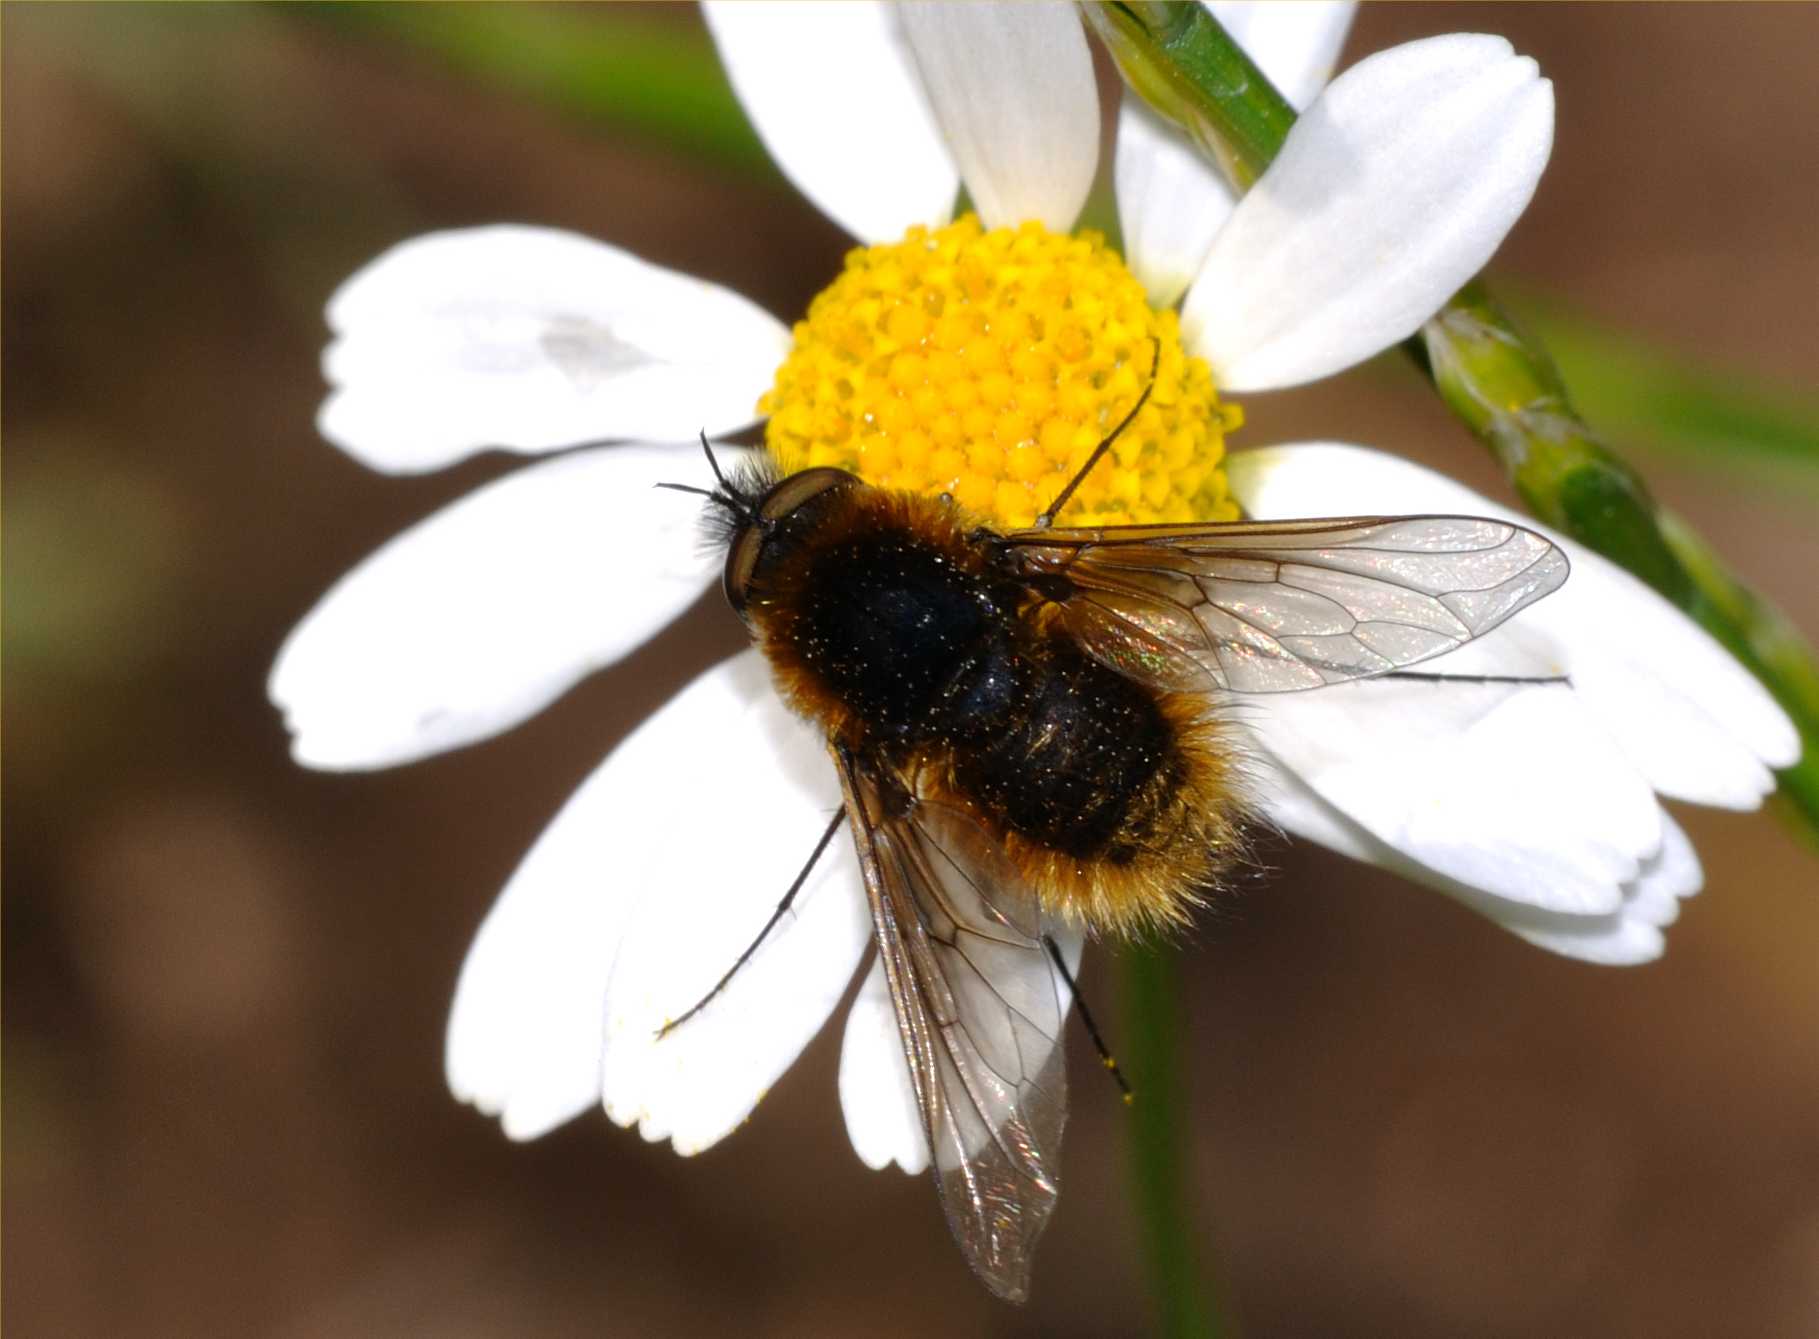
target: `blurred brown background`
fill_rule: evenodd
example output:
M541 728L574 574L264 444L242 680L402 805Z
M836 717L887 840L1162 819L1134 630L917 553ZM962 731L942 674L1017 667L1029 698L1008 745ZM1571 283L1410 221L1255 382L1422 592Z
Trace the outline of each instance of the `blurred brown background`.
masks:
M371 475L314 437L322 301L336 282L390 241L427 228L511 218L569 226L742 289L788 320L835 270L842 238L788 189L469 82L421 53L291 9L4 6L5 517L4 1323L23 1335L1139 1334L1150 1322L1123 1175L1122 1109L1080 1064L1062 1200L1025 1310L993 1303L964 1271L924 1181L866 1172L848 1149L833 1092L838 1033L823 1035L736 1136L691 1162L594 1116L525 1147L447 1097L439 1071L445 1006L470 933L544 820L629 724L738 641L715 601L509 737L392 773L323 777L294 768L262 681L281 636L337 574L398 529L509 465L495 457L415 480ZM1658 966L1607 972L1547 957L1419 888L1306 848L1281 850L1279 875L1184 946L1197 1202L1251 1335L1815 1335L1819 1321L1819 862L1770 816L1682 812L1709 871ZM1507 34L1557 81L1560 133L1539 199L1497 262L1507 282L1701 359L1812 392L1818 365L1819 11L1809 7L1380 7L1362 14L1346 59L1402 38L1464 27ZM1623 444L1658 488L1809 630L1819 630L1816 476ZM1338 435L1410 451L1503 496L1496 473L1404 365L1391 361L1307 393L1251 400L1247 441ZM1086 978L1115 1016L1112 975L1101 957Z

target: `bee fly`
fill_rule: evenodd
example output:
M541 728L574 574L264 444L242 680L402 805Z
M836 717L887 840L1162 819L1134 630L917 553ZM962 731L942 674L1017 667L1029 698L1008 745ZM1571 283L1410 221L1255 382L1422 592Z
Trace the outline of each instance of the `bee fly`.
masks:
M717 483L706 495L713 537L725 547L724 592L768 661L783 700L822 731L840 784L942 1206L970 1266L999 1297L1024 1299L1034 1246L1053 1208L1066 1099L1060 1031L1073 981L1052 936L1060 930L1125 933L1182 923L1237 854L1243 803L1235 775L1240 749L1214 708L1225 694L1295 691L1392 672L1459 647L1561 585L1567 558L1543 536L1498 520L1453 516L1056 528L1051 521L1149 397L1148 388L1031 529L997 533L946 499L876 488L837 468L722 474L702 437Z

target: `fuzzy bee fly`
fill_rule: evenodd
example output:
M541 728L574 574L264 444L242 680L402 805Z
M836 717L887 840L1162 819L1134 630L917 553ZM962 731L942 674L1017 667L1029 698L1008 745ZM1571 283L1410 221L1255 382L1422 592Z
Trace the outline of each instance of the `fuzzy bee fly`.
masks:
M943 1210L968 1263L998 1296L1026 1297L1032 1253L1057 1198L1059 1145L1066 1112L1061 1025L1072 983L1052 932L1131 933L1183 923L1238 853L1244 805L1235 765L1243 750L1217 706L1229 694L1295 691L1389 673L1454 649L1559 587L1569 570L1564 553L1539 534L1501 521L1452 515L1057 529L1050 522L1148 397L1148 390L1032 528L1000 534L945 499L875 488L841 469L755 470L717 479L710 498L709 521L725 549L724 592L766 657L783 700L822 731L840 784Z

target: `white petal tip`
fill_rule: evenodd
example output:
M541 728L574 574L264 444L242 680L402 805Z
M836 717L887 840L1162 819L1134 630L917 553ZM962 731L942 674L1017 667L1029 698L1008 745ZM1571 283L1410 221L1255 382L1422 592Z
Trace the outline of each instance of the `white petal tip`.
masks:
M294 717L286 717L285 726L291 737L289 753L294 763L309 770L338 773L376 771L413 762L441 750L435 747L415 748L408 743L386 739L380 729L348 731L345 721L324 727L313 726Z
M507 1139L517 1143L530 1142L540 1138L574 1118L579 1113L571 1108L554 1108L547 1102L518 1100L485 1090L452 1073L447 1076L448 1088L458 1103L471 1108L480 1115L496 1122Z
M873 1172L880 1172L892 1165L895 1160L888 1154L873 1150L862 1150L855 1147L855 1152L862 1164Z
M1618 966L1642 966L1657 961L1665 955L1666 939L1660 928L1650 925L1637 925L1624 939L1624 951L1612 955L1605 965Z
M1776 705L1774 709L1776 719L1772 720L1758 746L1759 755L1766 766L1775 770L1790 768L1801 762L1804 752L1802 740L1791 719Z
M608 1102L604 1104L605 1114L620 1128L634 1129L646 1143L660 1143L670 1138L671 1132L667 1124L645 1106L626 1103Z
M1616 925L1588 926L1583 930L1568 928L1538 928L1505 922L1504 926L1534 946L1595 966L1608 967L1642 966L1660 959L1664 954L1666 942L1660 927L1626 915Z
M521 1110L508 1105L500 1117L500 1125L505 1136L514 1142L530 1142L542 1137L561 1124L566 1122L566 1117L553 1118L546 1112Z
M894 1167L907 1175L916 1176L927 1170L928 1161L925 1149L907 1152L900 1148L881 1146L861 1147L857 1141L853 1143L854 1150L861 1163L873 1172L884 1172ZM849 1136L852 1131L849 1123Z
M1183 304L1183 339L1212 363L1222 387L1258 392L1300 384L1359 363L1411 334L1489 260L1532 196L1552 147L1553 93L1532 58L1516 56L1504 38L1454 34L1407 44L1369 57L1335 80L1296 124L1277 159L1228 218Z

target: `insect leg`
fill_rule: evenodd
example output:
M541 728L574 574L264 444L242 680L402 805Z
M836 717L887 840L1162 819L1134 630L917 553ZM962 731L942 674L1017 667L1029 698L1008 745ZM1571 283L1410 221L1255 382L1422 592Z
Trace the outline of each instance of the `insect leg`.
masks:
M1127 1105L1133 1101L1134 1094L1104 1040L1055 941L1045 934L1042 941L1051 959L1067 986L1086 1030L1104 1066L1118 1085Z
M1570 685L1571 677L1565 675L1522 676L1430 673L1432 672L1393 671L1374 676L1375 678L1444 683L1450 682L1480 684L1500 683L1534 685Z
M656 1034L659 1041L697 1014L722 992L741 968L747 963L790 907L817 863L846 818L842 813L835 815L820 838L807 861L761 930L730 968L704 996L681 1016L663 1025Z

